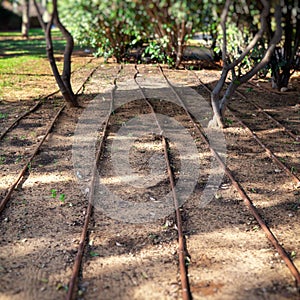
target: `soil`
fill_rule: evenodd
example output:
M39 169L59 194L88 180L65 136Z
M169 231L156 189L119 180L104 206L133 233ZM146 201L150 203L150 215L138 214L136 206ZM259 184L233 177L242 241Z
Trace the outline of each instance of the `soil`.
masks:
M120 130L132 130L130 120L151 113L137 87L133 88L134 65L125 65L118 75L120 65L78 56L78 63L83 67L73 74L73 85L78 88L94 67L98 66L88 81L79 97L81 108L65 108L22 181L18 185L0 218L0 274L1 278L0 299L64 299L70 278L80 238L88 201L85 181L80 180L73 163L73 155L76 127L84 111L95 97L109 97L114 78L118 78L116 96L126 103L115 109L108 125L108 134L98 167L101 179L110 191L125 201L138 205L163 206L164 196L170 192L160 135L154 132L131 137L132 143L128 153L129 165L134 174L146 179L142 186L136 186L114 164L112 153L115 145L127 146L126 141L117 144ZM157 112L168 116L182 125L195 144L200 165L199 175L192 193L181 209L188 253L187 261L191 292L194 299L277 299L299 299L299 293L292 275L255 220L246 207L228 178L224 176L212 200L205 205L200 204L211 170L212 158L209 150L197 134L179 105L151 96L150 88L159 86L164 80L156 66L140 65L138 79ZM78 284L77 299L181 299L181 290L177 251L177 229L173 211L143 223L134 221L135 210L126 215L126 208L117 207L117 216L95 207L89 229L89 234ZM258 209L261 215L295 263L300 269L300 192L287 174L271 160L246 129L244 129L227 110L227 126L224 130L226 145L226 163ZM57 93L44 101L40 107L9 132L1 142L0 159L0 194L2 199L43 134L54 115L63 102ZM257 135L299 178L300 174L300 144L277 127L251 104L236 94L230 102L230 107ZM300 136L300 73L294 73L289 91L280 94L269 89L270 82L253 79L255 86L244 85L240 89L248 98L261 106L296 134ZM181 70L169 70L165 68L165 73L171 82L196 90L204 99L209 100L209 93L200 86L195 74L212 88L221 73L217 70L202 69L192 72ZM35 104L36 96L26 90L20 99L20 93L5 95L0 103L2 116L0 120L1 132L20 114ZM184 160L180 148L170 140L170 156L176 182L180 181ZM44 97L55 91L55 86L49 90L43 86ZM127 90L128 101L118 90ZM156 166L157 175L152 175L152 165ZM103 130L102 124L96 124L97 129ZM157 91L163 93L163 87Z

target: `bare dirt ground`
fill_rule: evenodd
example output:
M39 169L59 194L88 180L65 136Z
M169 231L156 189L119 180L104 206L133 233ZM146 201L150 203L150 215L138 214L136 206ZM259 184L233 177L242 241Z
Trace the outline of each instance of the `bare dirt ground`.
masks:
M78 86L94 67L98 66L79 97L82 108L74 109L66 108L31 165L28 173L15 190L6 208L0 217L0 299L64 299L79 241L87 205L87 198L74 170L72 158L73 137L78 119L91 100L111 87L120 65L105 64L100 60L94 60L72 76L74 86ZM300 299L293 276L272 246L226 176L211 202L202 208L199 204L210 171L211 153L194 131L180 107L156 99L152 101L156 111L175 119L185 127L197 146L201 168L194 191L182 208L183 223L189 257L187 261L191 292L194 299ZM177 253L177 232L173 213L150 223L131 224L110 217L100 210L95 210L92 219L79 282L78 299L181 299L181 291ZM295 263L300 269L300 193L289 176L274 163L246 130L227 112L228 127L224 129L227 151L227 164L259 210L261 215ZM106 185L125 200L137 203L160 202L169 189L160 141L151 134L135 140L129 156L131 168L141 175L148 176L154 159L161 162L161 177L158 184L146 188L138 189L122 179L112 164L111 152L117 132L132 118L149 112L142 100L129 102L115 111L109 123L109 132L98 170ZM7 134L1 142L0 165L0 194L2 199L51 118L63 101L58 95L44 101L43 106ZM296 175L300 177L300 144L288 136L248 102L236 95L230 104L233 110ZM298 73L292 78L290 91L283 93L270 93L246 84L241 90L248 98L264 108L295 133L299 135L300 113L300 77ZM35 97L28 90L20 100L20 94L10 94L0 102L2 116L0 120L1 132L23 111L34 104ZM210 97L191 72L164 69L171 82L183 84L197 90L207 101ZM139 80L150 79L155 83L163 80L157 66L141 65ZM218 77L220 71L203 69L195 72L201 80L212 86ZM133 65L125 65L118 78L117 85L126 85L127 80L133 78L134 70ZM179 156L175 148L171 155L176 181L180 176ZM259 80L254 84L268 87L270 83ZM43 88L45 96L56 89ZM82 58L82 65L91 58Z

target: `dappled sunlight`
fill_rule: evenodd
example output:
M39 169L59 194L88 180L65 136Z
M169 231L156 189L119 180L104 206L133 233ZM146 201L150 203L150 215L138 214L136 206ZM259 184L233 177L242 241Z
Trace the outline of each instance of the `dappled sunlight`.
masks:
M22 188L34 187L39 184L64 183L62 182L65 182L74 181L74 177L69 175L71 174L70 173L64 172L56 173L52 172L48 174L42 174L30 175L25 181L22 185ZM12 184L16 179L16 177L12 175L6 175L1 178L0 185L0 189L7 189L11 183Z
M173 204L167 205L170 210L164 216L162 211L167 200L163 198L170 190L160 133L150 134L136 123L132 125L130 120L146 115L147 108L138 97L138 90L133 85L134 65L125 65L116 81L115 95L119 103L127 103L114 111L108 123L108 133L103 145L103 151L98 164L99 182L107 187L109 191L93 208L79 287L84 297L92 299L105 295L112 299L114 293L141 299L151 291L151 298L180 294L180 283L178 275L177 236L178 232L175 222ZM18 283L14 284L13 279L22 280L27 273L33 277L39 267L47 273L48 286L42 292L65 293L64 289L69 280L77 252L84 221L86 217L91 176L95 160L96 147L103 138L101 132L108 119L102 117L107 114L111 95L99 93L105 88L111 88L119 66L114 64L105 65L95 62L72 75L74 86L79 86L96 65L96 70L86 83L80 101L84 106L98 99L90 114L80 115L83 110L66 108L21 182L13 193L4 213L1 226L4 241L0 255L5 256L5 280L10 280L12 289L16 290ZM168 153L174 174L175 189L185 188L189 180L188 175L194 180L192 185L182 191L184 203L180 208L190 261L186 260L189 270L189 277L194 298L206 297L205 293L210 288L214 297L233 299L233 295L262 295L259 289L277 287L277 283L290 284L291 280L289 272L266 238L255 219L243 204L238 194L220 167L216 167L216 161L178 104L170 103L174 96L164 83L156 66L138 66L150 72L137 77L141 85L145 82L144 92L158 94L162 98L149 98L157 111L168 118L173 119L185 128L181 133L170 123L169 129L174 135L167 138L170 147ZM227 126L223 131L227 144L226 163L237 181L242 185L263 218L280 239L288 252L298 252L298 196L289 184L290 180L283 171L271 161L246 130L241 127L228 113ZM5 146L13 150L4 157L8 172L1 173L0 192L4 192L15 179L15 175L9 173L22 166L21 155L23 150L28 154L33 149L25 144L34 141L34 124L50 120L50 114L44 112L34 121L30 120L23 129L27 139L7 139ZM256 115L250 116L242 112L245 120L253 126L259 125L258 135L278 143L278 148L274 153L292 168L298 157L292 146L288 148L285 137L280 128L274 128L260 121L255 124ZM44 89L39 98L52 90L52 82L40 83L49 72L44 67L29 78L25 97L30 96L29 89L37 96L31 85L36 78L37 88ZM167 70L168 75L188 86L193 86L193 78L185 79L187 72ZM141 204L150 204L145 212L153 213L157 207L162 213L154 222L146 224ZM16 70L15 76L20 80L15 90L22 91L24 74L31 74L30 69ZM19 113L6 107L3 123L8 123ZM75 128L80 122L86 127L79 135L74 134ZM195 149L192 153L186 152L192 147L183 140L188 135ZM212 83L216 77L204 71L207 82ZM134 214L139 215L141 224L132 226L127 223L136 221ZM56 110L61 101L55 99L50 109ZM176 87L184 99L187 90ZM207 123L208 117L203 115L199 122ZM216 152L226 150L215 143ZM32 282L30 288L41 288L38 284ZM155 123L153 117L147 129L152 128ZM86 58L78 61L78 66L84 65ZM222 177L216 184L214 179L218 174ZM96 188L99 193L104 191L103 185ZM298 267L300 263L297 255L295 262ZM193 108L200 106L197 99ZM22 290L18 296L22 296L27 287ZM206 133L215 133L208 128ZM15 89L10 96L12 101ZM75 151L79 155L74 159Z
M284 129L280 128L270 128L266 129L258 130L256 132L262 135L267 136L269 134L275 134L281 132L285 133L284 132Z
M37 184L43 184L60 183L74 181L74 177L69 175L71 174L67 172L62 172L56 173L52 172L48 174L42 174L30 175L28 179L26 180L22 186L23 188L32 187L33 187Z
M10 243L9 243L5 245L4 243L1 247L1 252L4 253L10 253L10 257L9 257L11 260L16 259L16 260L25 256L33 254L34 252L38 253L39 251L43 252L44 250L44 243L48 243L52 239L48 239L45 237L41 237L37 238L24 238L20 240L13 241L14 245L13 249Z
M4 293L4 292L0 292L1 299L4 300L11 300L15 298L9 293L10 292Z
M145 261L149 259L152 260L161 260L163 256L168 256L173 255L176 251L177 246L175 242L170 249L170 244L167 248L160 245L154 249L152 245L145 245L140 251L132 253L131 252L127 253L102 257L101 252L98 252L99 256L94 258L97 264L101 265L104 267L115 268L117 269L123 266L134 262L136 257ZM95 243L93 247L97 251L97 244ZM99 270L99 275L105 270ZM118 247L123 247L121 246L115 246ZM127 248L126 252L129 250Z
M290 275L289 271L274 248L268 242L263 231L253 224L253 231L241 231L241 229L232 227L208 233L197 234L187 241L187 247L190 249L191 261L189 268L189 275L192 283L191 287L203 284L203 277L206 281L219 282L227 287L220 290L222 297L227 299L225 295L231 296L235 294L236 288L243 289L246 293L261 286L269 286L271 277L275 281L280 281L284 279L288 283L290 279ZM204 238L206 242L204 246L201 242ZM239 282L239 287L231 283ZM269 274L267 279L262 275ZM199 291L204 291L203 286ZM205 271L205 277L202 276ZM222 253L221 257L218 253Z
M152 300L154 294L149 295L149 291L144 289L144 284L155 283L157 296L162 299L165 294L174 284L179 287L176 277L178 272L178 268L176 264L172 263L177 247L176 243L166 244L164 248L160 245L155 247L151 246L145 246L141 251L137 252L117 255L113 255L108 257L101 257L101 252L98 252L100 257L95 257L90 260L89 265L84 265L83 272L83 282L94 283L88 287L92 289L102 290L102 294L105 299L107 290L109 297L113 297L112 293L119 296L122 290L133 297L139 294L144 299L147 294ZM163 277L158 276L160 271L157 265L164 265L168 268L163 268L164 272ZM114 276L114 282L107 279ZM127 281L129 281L129 286L125 286ZM95 278L97 281L97 285L94 285Z
M244 137L248 139L249 139L249 136L247 134L247 130L240 126L238 127L230 126L232 127L227 127L224 129L226 133L235 134L239 133L239 137Z
M147 179L147 175L141 175L137 173L133 173L133 174L126 176L127 175L121 176L108 176L110 177L101 176L101 178L100 180L102 184L107 185L116 184L120 185L124 184L131 185L135 185L135 183L139 180L143 179ZM159 181L164 180L168 178L166 172L165 174L149 174L149 176L153 176L155 175L155 182L153 185L157 184ZM152 182L154 178L150 178L147 180L149 180L148 184Z

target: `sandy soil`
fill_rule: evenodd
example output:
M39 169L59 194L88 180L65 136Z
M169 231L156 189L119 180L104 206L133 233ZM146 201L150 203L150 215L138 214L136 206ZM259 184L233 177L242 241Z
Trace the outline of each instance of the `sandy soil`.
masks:
M107 97L120 66L95 60L75 74L73 84L78 87L94 66L98 66L79 97L82 108L74 109L66 108L32 164L28 173L15 190L6 208L0 217L0 274L1 278L0 299L64 299L79 241L87 205L86 192L73 165L72 154L76 125L82 113L95 97ZM158 99L151 99L157 113L166 115L181 124L194 142L201 167L192 193L182 207L183 224L188 253L187 265L193 299L300 299L292 275L268 240L225 175L218 190L214 194L214 198L207 205L201 206L201 200L211 169L212 155L192 127L180 106ZM78 299L181 299L181 291L177 253L177 232L173 212L149 222L131 224L126 214L125 222L121 220L125 210L120 208L118 217L109 217L104 209L95 209L92 218L79 281ZM293 259L295 265L300 269L300 191L294 185L290 177L273 162L247 131L227 112L227 126L224 130L227 153L227 164L259 210L261 215ZM99 174L110 191L125 200L137 204L149 203L154 206L162 203L165 195L170 191L165 168L160 140L154 133L134 138L129 153L129 165L135 173L146 178L151 175L151 165L158 162L158 178L151 177L143 187L136 187L122 177L113 162L112 151L121 129L126 127L133 118L149 113L149 109L137 95L139 91L131 89L134 67L126 64L118 76L117 83L119 90L127 90L130 102L117 89L116 97L128 102L115 110L109 122L107 140L99 165ZM2 199L60 105L62 101L59 95L48 98L39 109L7 134L1 142L0 159L0 194ZM236 94L230 104L231 108L296 175L300 177L300 144L289 137L249 103ZM300 112L300 82L299 74L291 81L291 88L288 92L273 94L261 89L245 85L241 90L248 98L266 109L283 124L299 136ZM21 102L18 93L0 102L1 113L5 115L0 121L1 131L21 113L35 103L25 94ZM193 88L205 99L209 100L209 94L201 86L194 75L185 71L164 70L172 82ZM149 82L154 86L164 81L155 65L139 66L140 74L138 81L145 86L145 92L151 94ZM180 151L171 143L171 157L177 183L181 175L182 165ZM218 77L219 70L197 70L196 74L212 87ZM268 82L259 81L254 83L268 87ZM54 90L44 89L46 95Z

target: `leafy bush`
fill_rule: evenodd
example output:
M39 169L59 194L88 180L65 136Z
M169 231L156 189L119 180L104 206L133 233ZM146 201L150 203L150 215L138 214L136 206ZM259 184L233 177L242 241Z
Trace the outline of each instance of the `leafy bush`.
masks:
M200 11L198 1L182 1L166 0L160 1L156 0L150 1L142 0L128 1L114 0L110 1L106 0L95 0L90 2L86 0L66 0L60 4L60 12L61 18L73 35L75 40L82 45L94 48L97 55L107 58L113 56L120 62L125 56L128 48L136 46L139 42L147 44L143 56L149 56L159 62L165 62L178 65L181 61L186 40L191 34L196 25L200 23L199 15Z
M95 54L107 58L112 56L116 57L117 61L121 61L125 54L128 47L138 41L142 40L143 36L142 25L146 16L144 11L140 10L136 2L131 1L111 0L113 1L103 0L97 0L93 1L79 0L74 1L68 0L62 3L60 9L61 18L73 35L75 40L82 45L95 49Z
M158 57L163 57L169 64L173 64L178 67L182 59L187 39L192 36L193 30L199 27L200 21L199 15L201 11L201 4L197 1L156 0L149 1L145 0L140 0L144 9L150 17L152 28L151 33L151 38L156 41L156 44L159 45L162 50Z

